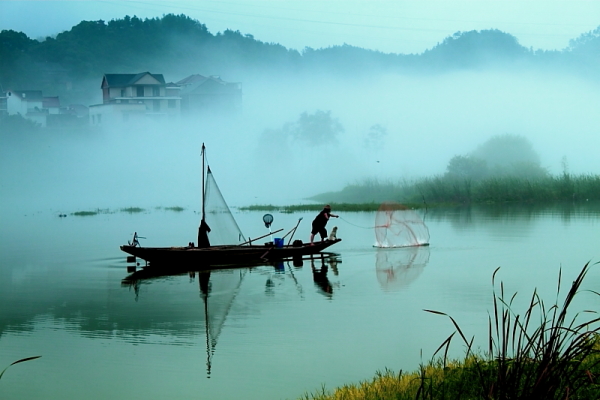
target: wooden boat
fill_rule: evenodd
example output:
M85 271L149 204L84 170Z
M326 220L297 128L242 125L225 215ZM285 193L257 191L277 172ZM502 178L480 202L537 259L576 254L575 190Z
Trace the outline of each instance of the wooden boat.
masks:
M133 256L144 260L151 265L180 264L194 264L200 267L208 268L220 265L227 265L241 263L252 263L296 258L320 253L342 240L338 238L316 242L312 244L296 240L290 243L302 218L298 219L298 224L293 228L282 238L258 245L256 241L283 230L275 231L258 238L246 240L225 201L208 166L205 175L205 146L202 145L202 187L202 217L199 228L197 245L191 242L186 247L145 247L141 246L136 232L132 240L126 245L119 246L121 250ZM272 216L268 213L263 220L268 228L272 220ZM219 228L215 233L209 226ZM286 245L284 241L287 236L291 236ZM210 207L207 213L207 203ZM213 199L208 198L209 193Z
M192 247L141 247L129 245L124 245L120 247L122 251L144 260L152 264L180 263L185 264L195 263L207 266L223 265L241 263L248 263L289 259L316 254L341 241L340 239L316 242L312 245L305 243L290 244L277 247L271 242L264 245L234 245L212 246L204 248Z

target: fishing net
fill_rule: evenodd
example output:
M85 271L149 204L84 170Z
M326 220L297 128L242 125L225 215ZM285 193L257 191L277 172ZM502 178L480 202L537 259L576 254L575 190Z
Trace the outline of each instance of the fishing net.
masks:
M375 224L376 247L402 247L428 245L429 241L429 231L422 218L418 215L416 211L394 202L383 202L376 213Z
M210 228L209 239L211 245L226 245L239 244L245 242L245 238L240 229L227 204L224 199L209 167L206 179L205 206L205 218L206 222Z
M377 279L382 289L386 291L393 291L400 290L409 286L412 282L418 278L429 261L429 248L426 246L414 246L401 249L378 249L376 256L376 271Z

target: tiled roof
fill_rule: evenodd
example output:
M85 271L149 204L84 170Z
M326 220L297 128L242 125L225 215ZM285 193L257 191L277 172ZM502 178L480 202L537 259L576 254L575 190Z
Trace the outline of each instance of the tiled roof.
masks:
M28 99L26 100L34 101L36 100L41 101L43 97L42 95L42 91L40 90L13 90L9 92L11 92L19 97L23 99Z
M43 97L43 103L42 101L43 107L44 108L49 108L51 107L58 108L60 107L60 103L58 95L54 97Z
M160 84L165 84L164 78L162 74L152 74L149 72L142 72L144 73L132 74L105 74L104 77L108 86L113 87L120 87L129 86L134 84L141 79L144 75L149 75L156 79Z

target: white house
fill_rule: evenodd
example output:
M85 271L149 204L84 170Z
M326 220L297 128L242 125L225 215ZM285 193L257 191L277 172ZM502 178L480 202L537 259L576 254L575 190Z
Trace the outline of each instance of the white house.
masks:
M152 74L148 72L134 74L105 74L102 81L101 87L103 95L103 104L89 106L90 124L95 125L152 119L159 120L167 120L178 118L180 114L181 97L179 95L180 88L174 84L166 84L162 74Z
M43 107L44 99L40 90L9 90L5 92L6 113L9 115L14 115L18 114L37 123L42 127L46 127L46 119L49 111Z

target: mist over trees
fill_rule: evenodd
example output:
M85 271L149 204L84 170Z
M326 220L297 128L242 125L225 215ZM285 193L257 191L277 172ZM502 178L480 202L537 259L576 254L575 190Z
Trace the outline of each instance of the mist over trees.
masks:
M61 106L78 103L88 106L102 103L101 79L104 74L149 72L163 74L166 82L176 82L192 74L219 75L224 81L242 83L243 105L240 115L233 118L187 116L160 124L148 119L134 129L127 126L53 131L38 128L39 135L15 135L37 128L20 116L4 117L3 139L22 147L25 157L5 146L5 171L23 171L35 164L29 161L37 151L48 162L35 170L32 188L52 183L52 190L61 203L68 190L57 185L81 181L84 176L101 176L105 184L86 188L92 203L102 196L112 203L116 192L124 198L134 191L130 181L122 191L123 168L137 171L136 189L141 193L159 182L173 184L171 190L155 191L165 205L183 197L194 198L197 182L186 171L193 171L200 142L209 139L211 150L236 162L217 168L223 191L237 195L232 203L247 204L250 197L258 202L292 202L314 193L339 190L352 182L415 182L433 176L427 185L413 186L417 200L488 201L490 197L477 192L483 182L506 182L506 192L516 188L509 176L525 180L551 172L547 182L563 169L568 157L570 173L561 175L561 184L577 174L598 170L593 144L598 142L597 106L600 83L600 29L580 35L561 51L544 51L522 47L514 36L498 30L457 32L420 54L385 53L344 44L320 49L306 48L299 52L274 43L266 43L235 30L213 33L203 24L184 15L166 15L160 18L146 19L131 17L109 21L84 21L58 35L35 41L22 32L0 31L0 85L3 90L42 90L45 96L60 96ZM18 201L34 197L25 180L8 175L3 176ZM396 183L385 193L375 184L357 186L368 198L381 191L381 199L393 198ZM46 156L59 149L66 161L79 156L77 169L65 162L63 167ZM564 197L594 199L590 191L564 189ZM99 154L110 160L125 160L123 164L100 162ZM131 149L150 157L129 157ZM270 183L286 182L285 191ZM503 144L486 139L501 136ZM531 143L540 155L531 154ZM502 137L505 132L522 136Z
M479 180L495 176L510 176L533 179L548 177L548 171L540 165L540 157L529 140L523 136L511 134L505 134L492 137L480 145L473 151L465 155L458 155L449 160L446 172L446 177L461 179Z
M104 73L154 71L179 79L193 73L215 74L233 76L232 80L240 81L252 75L319 73L340 75L367 74L382 72L442 72L455 69L514 65L543 66L547 68L568 68L570 72L595 79L600 78L600 28L572 40L569 47L561 51L543 51L524 48L513 35L496 30L458 32L421 54L388 54L344 44L321 49L305 48L301 53L278 44L258 41L252 35L230 30L213 34L200 22L183 15L168 14L160 18L143 19L128 16L110 21L83 21L69 30L40 41L29 38L25 33L8 30L0 31L0 83L3 88L36 89L55 94L69 101L84 101L90 90L97 89L99 79Z

